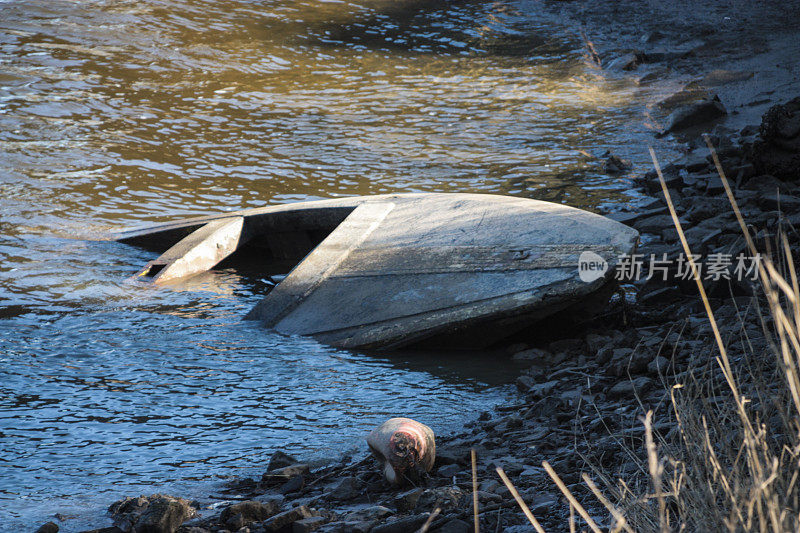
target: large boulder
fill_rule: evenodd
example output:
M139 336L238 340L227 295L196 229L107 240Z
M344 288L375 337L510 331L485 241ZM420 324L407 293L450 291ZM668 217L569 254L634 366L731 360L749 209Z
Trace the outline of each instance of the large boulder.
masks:
M259 522L276 515L280 508L280 504L277 500L267 501L254 501L250 500L235 504L223 510L220 516L220 522L224 523L230 530L236 531L254 522Z
M696 102L679 108L672 112L667 119L667 124L664 132L675 132L707 125L727 115L727 111L724 106L720 101L718 97L714 97Z
M114 525L124 532L137 533L174 533L182 523L195 515L195 511L187 500L166 495L157 494L146 497L126 498L114 503L109 507L109 511L114 521Z
M800 96L784 104L772 106L763 117L759 132L760 137L753 145L753 162L758 172L762 174L768 174L784 180L790 180L794 181L800 179Z

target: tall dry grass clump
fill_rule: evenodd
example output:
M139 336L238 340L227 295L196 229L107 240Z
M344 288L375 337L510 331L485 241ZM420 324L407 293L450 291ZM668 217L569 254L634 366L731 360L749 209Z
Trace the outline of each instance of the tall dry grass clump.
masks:
M669 417L674 427L664 436L653 431L653 412L648 412L642 420L645 428L640 475L624 481L611 479L600 467L595 470L605 486L601 489L584 473L583 482L610 515L611 531L742 531L775 532L800 531L800 289L788 239L783 234L759 251L744 220L710 140L705 138L752 257L760 257L757 295L750 310L739 309L740 324L718 323L695 264L690 265L709 321L712 345L708 347L709 364L685 373L669 385L671 403ZM686 256L692 256L654 152L650 149L662 188ZM590 530L600 530L546 462L545 469ZM757 343L754 338L753 322L759 324ZM572 518L569 529L577 530Z
M757 249L711 143L705 138L752 257L764 259L758 264L761 295L755 301L759 311L748 319L760 322L767 350L756 350L747 332L747 317L740 315L740 339L724 338L696 268L692 268L716 344L714 360L716 368L690 374L686 382L673 384L671 396L677 439L655 441L647 413L645 434L650 491L645 494L634 492L623 486L617 490L618 501L636 530L675 531L743 531L780 532L800 530L800 361L800 291L788 239L782 234L774 245L762 250ZM674 222L686 255L692 256L655 156L650 150ZM736 356L732 357L730 347L737 339Z

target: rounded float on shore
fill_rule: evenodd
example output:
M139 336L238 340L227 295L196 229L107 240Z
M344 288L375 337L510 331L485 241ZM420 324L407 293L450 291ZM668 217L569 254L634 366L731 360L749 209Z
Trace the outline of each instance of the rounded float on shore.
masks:
M373 430L366 439L372 453L383 463L383 473L386 480L393 485L402 485L408 480L418 479L421 475L430 471L433 466L436 454L435 437L430 427L409 418L391 418Z

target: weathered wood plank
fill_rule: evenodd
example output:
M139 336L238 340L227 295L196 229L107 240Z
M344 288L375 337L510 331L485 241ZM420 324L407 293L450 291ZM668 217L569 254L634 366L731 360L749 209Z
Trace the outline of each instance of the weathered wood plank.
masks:
M178 242L155 260L151 261L133 277L138 281L157 283L162 283L202 272L208 270L237 250L241 242L244 217L232 217L212 221L199 228Z
M580 254L587 250L609 258L616 252L613 246L592 244L560 244L523 245L504 244L497 246L417 246L410 250L387 247L360 248L351 252L346 262L332 277L349 277L389 275L469 272L503 272L519 270L539 270L555 268L577 268Z
M273 327L284 317L292 311L331 274L338 268L341 264L381 223L394 207L394 203L386 202L361 204L324 240L271 292L248 314L245 318L260 320L268 327Z

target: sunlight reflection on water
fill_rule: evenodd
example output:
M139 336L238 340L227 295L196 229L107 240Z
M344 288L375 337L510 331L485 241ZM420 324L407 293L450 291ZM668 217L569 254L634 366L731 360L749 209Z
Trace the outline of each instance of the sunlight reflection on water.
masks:
M92 241L112 229L189 215L324 197L392 192L447 191L518 194L597 210L637 200L625 177L607 176L578 150L598 155L607 149L643 165L646 130L638 126L641 96L630 82L609 80L583 65L581 43L519 7L518 2L404 0L352 2L98 0L91 2L22 0L4 2L0 18L0 231L0 507L15 518L0 527L28 527L60 510L100 509L114 497L166 489L193 491L221 475L257 471L276 447L320 457L363 448L362 435L389 414L416 416L445 432L501 400L514 367L487 363L480 355L371 357L321 346L310 340L272 335L239 320L265 290L258 282L228 271L214 272L178 290L142 290L123 281L152 255L120 244Z

